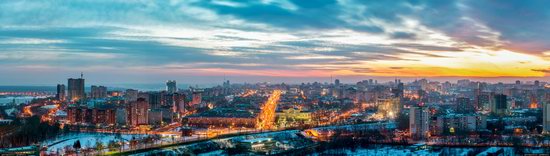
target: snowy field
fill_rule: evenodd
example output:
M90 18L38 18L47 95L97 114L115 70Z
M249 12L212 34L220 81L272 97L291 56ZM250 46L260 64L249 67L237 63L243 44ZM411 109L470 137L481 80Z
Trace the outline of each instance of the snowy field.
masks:
M48 147L47 153L56 153L57 151L62 152L65 147L71 147L78 140L80 141L82 148L92 148L96 147L96 142L101 142L105 146L107 146L109 142L114 141L118 141L123 140L125 143L133 138L139 139L147 136L148 135L128 134L122 134L100 133L70 133L72 134L63 135L56 138L48 140L41 144Z
M473 149L465 148L449 148L446 154L441 151L419 150L413 151L409 149L405 148L398 148L390 146L378 148L372 149L367 149L359 148L354 151L349 149L335 150L328 150L324 152L317 154L313 154L313 156L326 155L332 155L330 154L338 155L342 154L349 155L359 155L380 156L386 156L390 155L395 156L411 156L415 155L426 156L431 156L448 155L465 156Z

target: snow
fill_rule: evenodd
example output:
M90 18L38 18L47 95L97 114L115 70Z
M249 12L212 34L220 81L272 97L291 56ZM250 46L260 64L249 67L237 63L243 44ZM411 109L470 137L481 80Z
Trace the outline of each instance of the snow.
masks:
M66 112L62 110L57 110L57 113L56 111L55 116L67 116L67 112Z
M476 155L481 156L486 156L492 154L493 154L499 150L503 149L503 155L514 155L514 149L511 147L491 147L486 150Z
M43 109L49 109L47 110L57 108L57 106L55 105L47 105L39 107Z
M9 108L11 109L6 109L5 111L5 115L6 114L9 116L16 114L20 113L19 112L16 108Z
M341 150L339 151L344 153L346 154L344 155L358 155L381 156L386 156L390 155L395 156L409 156L413 155L426 156L435 156L444 155L442 151L420 150L412 150L408 148L401 148L394 146L384 146L384 147L368 149L363 148L359 148L354 151L347 149ZM450 153L454 155L463 156L468 155L468 151L469 152L473 150L469 148L451 148L450 147L448 155ZM317 153L313 154L314 156L331 154L335 154L335 152L340 150L337 150L332 149L334 150L328 150L324 152L320 153Z
M117 137L117 134L103 133L74 133L65 135L58 137L54 139L48 140L42 143L43 146L47 146L48 148L47 152L54 153L58 151L63 151L65 147L69 146L70 147L78 140L80 141L82 148L96 148L96 142L99 141L105 146L111 141L115 141L122 140L126 141L131 140L133 136L137 139L142 138L148 136L146 135L124 134L120 134L120 138Z
M217 156L224 155L223 152L224 154L224 150L215 150L215 151L204 153L198 154L198 156Z

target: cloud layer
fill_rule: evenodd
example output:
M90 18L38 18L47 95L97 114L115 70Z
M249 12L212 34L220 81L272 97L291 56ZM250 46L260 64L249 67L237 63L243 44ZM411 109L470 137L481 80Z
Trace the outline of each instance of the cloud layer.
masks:
M155 1L92 0L76 1L0 1L0 71L14 76L0 76L0 83L23 83L19 77L53 73L58 74L50 79L56 79L78 71L84 71L109 80L126 81L145 74L162 75L151 79L181 76L207 77L211 76L270 77L288 78L342 76L402 76L419 77L442 76L493 77L544 77L549 66L550 46L550 31L547 27L550 23L550 11L542 1L478 1L474 0L458 1L414 1L311 0L307 1L292 0L232 1L217 0Z

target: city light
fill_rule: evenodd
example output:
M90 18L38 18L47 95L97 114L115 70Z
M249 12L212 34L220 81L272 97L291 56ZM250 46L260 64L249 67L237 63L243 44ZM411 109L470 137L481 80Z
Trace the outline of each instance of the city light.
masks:
M550 155L550 2L539 0L525 1L465 0L461 1L421 0L247 0L183 0L115 1L95 0L73 1L44 0L34 1L0 0L0 155L80 156L115 155L412 155L470 156L515 155Z
M268 130L274 128L275 112L279 100L281 95L281 90L274 90L271 95L266 102L262 105L260 115L259 113L257 127L259 129Z

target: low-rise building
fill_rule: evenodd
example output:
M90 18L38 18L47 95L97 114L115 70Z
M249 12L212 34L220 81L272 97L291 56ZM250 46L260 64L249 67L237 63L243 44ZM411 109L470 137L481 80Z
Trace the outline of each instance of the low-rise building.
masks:
M201 113L188 116L184 118L184 124L188 124L189 126L202 127L238 127L255 128L257 121L258 111L252 110L247 110L231 108L214 108L214 109Z
M116 107L113 105L99 105L91 107L85 106L69 106L67 109L67 117L69 124L93 124L114 125L116 122Z
M277 111L276 114L276 122L279 127L290 127L294 126L311 124L312 122L311 112L307 111L303 111L298 109L293 108L289 108L281 111Z

